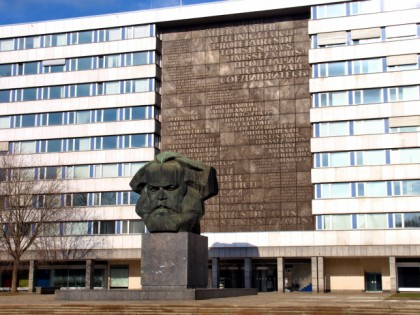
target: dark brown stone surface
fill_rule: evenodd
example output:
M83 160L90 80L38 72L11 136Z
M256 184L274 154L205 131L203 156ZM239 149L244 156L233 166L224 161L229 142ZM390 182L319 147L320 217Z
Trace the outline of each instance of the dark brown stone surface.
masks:
M311 202L313 190L310 180L311 159L310 146L311 127L309 119L310 97L308 85L310 70L308 59L309 40L306 16L294 16L194 26L188 28L163 30L162 39L162 150L178 152L217 168L220 194L206 202L206 212L202 221L202 232L270 231L279 230L313 230L313 218L311 214Z

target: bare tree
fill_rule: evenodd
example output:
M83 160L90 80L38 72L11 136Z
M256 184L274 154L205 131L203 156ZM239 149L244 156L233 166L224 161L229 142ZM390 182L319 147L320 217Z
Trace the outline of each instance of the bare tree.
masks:
M54 223L65 220L70 211L62 209L61 196L65 183L63 179L57 177L49 180L36 180L34 174L35 174L34 167L29 167L29 165L34 165L20 156L7 155L0 158L0 247L4 249L10 256L13 262L12 267L12 280L11 291L16 293L18 280L18 267L24 253L30 249L39 247L42 236L46 234Z

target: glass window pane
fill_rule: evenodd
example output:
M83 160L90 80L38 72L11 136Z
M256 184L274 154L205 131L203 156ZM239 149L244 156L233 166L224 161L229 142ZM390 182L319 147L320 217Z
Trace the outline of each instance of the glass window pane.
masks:
M328 75L331 76L339 76L346 75L346 62L334 62L328 64Z
M148 84L148 80L147 79L144 79L140 80L135 80L134 83L134 91L132 92L145 92L149 90Z
M105 83L105 94L116 94L120 93L120 82L109 82Z
M375 134L384 133L385 129L385 125L383 120L379 119L381 120L371 120L359 121L355 121L354 126L354 133L355 135L368 134Z
M331 153L330 156L330 166L333 167L349 166L350 164L350 154L347 152L341 152L339 153Z
M76 207L82 207L87 206L88 194L86 193L77 193L73 194L73 206Z
M131 119L133 120L142 119L146 119L146 107L133 107L132 110L132 115Z
M0 117L0 129L10 128L11 117L10 116L6 116L4 117Z
M138 53L133 53L133 65L143 65L148 63L147 56L148 55L147 52L136 52Z
M351 197L351 187L349 183L333 183L335 184L331 184L331 198L344 198Z
M369 182L365 183L365 196L368 197L382 197L387 195L387 186L386 182Z
M416 227L420 227L420 213L405 213L404 216L404 224L405 228Z
M101 121L106 122L117 121L117 110L116 108L114 109L107 109L103 110L103 120Z
M345 16L346 14L346 8L345 3L340 3L338 4L333 4L318 6L317 8L318 18L330 18L334 17Z
M22 127L31 127L35 126L35 115L33 114L29 114L31 115L22 115L21 118Z
M130 192L130 203L131 205L135 205L138 201L140 197L140 195L138 193L134 192Z
M347 92L333 92L329 94L329 98L330 106L338 106L347 105L349 104Z
M40 48L41 41L41 37L39 36L36 36L32 37L26 37L26 42L25 49Z
M61 150L61 144L62 140L48 140L48 143L47 152L60 152Z
M58 175L58 168L56 167L46 167L45 174L46 179L56 179Z
M76 95L77 97L81 97L90 96L90 84L79 84L77 85L76 86Z
M416 86L412 86L410 87L401 87L399 90L399 100L404 101L417 100L419 99L418 94L418 89L420 89Z
M88 138L78 138L76 139L75 140L75 150L78 151L90 150L90 139Z
M140 134L138 135L132 135L131 138L131 147L145 147L147 146L146 135Z
M14 48L14 40L12 39L2 39L4 40L0 40L0 51L6 51L13 50Z
M145 165L145 163L131 163L130 168L130 173L125 175L128 176L130 176L128 175L134 176L139 169Z
M78 58L78 66L77 70L88 70L92 69L92 57L86 57L84 58Z
M118 175L118 165L116 164L104 164L102 168L102 176L105 177L117 177Z
M329 136L337 136L348 135L349 133L348 122L336 122L334 123L329 123Z
M145 25L143 26L136 26L133 28L134 38L150 37L150 27L149 25Z
M381 103L382 101L382 90L380 89L369 89L367 90L363 90L363 103L366 104L377 103Z
M372 151L367 151L363 152L364 157L363 158L363 165L385 165L386 163L386 158L385 151L381 150L374 150Z
M62 113L60 112L58 113L49 113L48 118L48 125L61 125L62 123Z
M11 76L12 74L12 66L11 64L8 64L4 65L0 65L0 77L4 77Z
M83 31L85 32L80 32L78 33L79 37L78 42L79 44L90 43L93 41L93 35L92 31Z
M400 162L403 163L420 163L420 150L419 148L415 148L413 149L400 149Z
M385 214L368 214L367 217L367 228L376 229L382 229L387 228L387 215Z
M408 196L416 196L420 195L420 180L410 180L408 181L404 181L402 182L403 186L403 195Z
M74 166L74 178L89 178L90 172L90 167L87 165L81 165L79 166Z
M77 111L76 114L76 124L80 124L89 123L90 121L90 111L86 110L87 111Z
M332 230L347 230L352 228L351 222L352 223L351 219L351 215L332 215L331 218Z
M107 68L116 67L120 67L121 65L121 55L108 55L110 56L105 56L105 67Z
M129 224L129 232L130 234L139 233L143 233L144 231L144 222L140 220L135 220L137 221L130 221Z
M9 102L10 91L8 90L2 90L4 91L0 91L0 103L4 103Z
M357 217L357 228L360 229L365 229L367 226L366 218L366 214L358 214Z
M117 136L106 136L108 137L103 137L103 144L102 149L116 149L117 147Z
M110 41L117 40L121 40L122 38L122 33L120 28L115 28L117 29L110 29L106 30L107 34L107 40Z
M36 146L36 142L34 141L24 141L20 143L21 145L21 149L20 153L27 154L35 153Z
M35 88L28 88L26 89L22 89L23 96L22 99L24 101L29 101L36 100L37 89Z
M24 68L24 74L26 75L37 74L38 72L38 62L27 62L29 63L25 63Z
M64 98L64 86L53 86L49 87L49 99L55 99Z
M114 192L103 192L101 195L101 205L105 206L110 205L116 205L116 193Z

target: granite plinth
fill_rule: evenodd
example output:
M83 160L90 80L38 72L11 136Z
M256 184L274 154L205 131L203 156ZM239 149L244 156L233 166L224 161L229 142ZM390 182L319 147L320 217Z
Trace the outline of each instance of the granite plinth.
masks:
M159 290L121 290L123 289L112 290L98 289L100 290L86 289L64 290L57 290L55 294L55 300L80 301L91 301L100 300L123 301L150 300L200 300L216 298L234 297L257 294L257 289L231 288L233 289L181 289Z
M144 290L161 290L203 288L207 288L208 272L208 242L207 237L192 233L186 232L178 233L156 233L143 235L142 242L141 281Z

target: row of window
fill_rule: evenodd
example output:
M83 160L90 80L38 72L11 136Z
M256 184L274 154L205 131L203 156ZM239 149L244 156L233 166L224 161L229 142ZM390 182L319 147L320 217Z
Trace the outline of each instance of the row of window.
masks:
M378 134L389 133L390 129L388 119L372 119L368 120L344 121L334 122L330 122L314 123L314 137L320 137L343 136L361 135L370 134Z
M324 77L328 77L363 74L374 73L386 72L391 71L410 70L419 69L419 61L418 63L419 56L418 58L413 59L410 64L393 65L387 66L387 58L379 58L359 60L347 61L334 62L317 64L313 65L313 78Z
M142 79L104 82L94 83L87 83L71 85L40 87L8 90L0 90L0 103L27 101L44 100L69 98L117 94L159 91L160 87L160 83L154 79Z
M374 165L401 164L420 163L420 148L400 148L402 149L386 150L373 150L363 151L341 152L314 153L314 168L329 167L344 167L353 166Z
M356 15L382 12L399 10L408 9L420 8L420 0L406 0L402 1L388 0L369 0L367 1L354 1L350 2L320 5L312 7L311 14L311 19L318 19L339 17Z
M126 177L133 176L146 162L133 162L129 163L116 163L104 164L84 165L62 166L46 166L30 168L26 168L14 169L9 173L0 169L0 181L7 181L8 175L12 178L17 178L21 180L51 180L60 178L65 179L75 179L98 178L121 177Z
M404 180L402 181L383 181L361 182L333 183L319 184L315 184L315 195L316 199L335 198L371 197L407 196L420 196L420 180Z
M370 34L364 35L359 32L364 30L352 30L329 33L325 33L315 34L311 36L311 47L315 49L342 46L347 46L383 42L398 40L415 39L420 37L420 24L406 24L404 25L389 26L371 29Z
M80 151L97 150L106 150L132 148L153 147L159 147L159 136L152 134L133 134L131 135L119 135L77 138L57 139L41 140L19 141L9 143L9 152L15 154L53 153L60 152Z
M390 102L419 100L419 88L418 84L413 86L406 86L383 88L356 90L331 92L319 93L313 93L313 106L316 107L337 106L384 103Z
M52 47L70 45L94 43L130 39L156 36L156 27L153 25L142 25L112 28L97 30L92 30L55 34L42 35L13 38L0 39L0 51L5 51Z
M420 213L376 213L374 214L351 214L329 215L320 215L316 216L316 230L340 230L363 229L393 229L416 228L420 228Z
M22 75L28 75L63 72L77 71L119 67L133 66L160 63L160 55L156 55L156 53L152 51L145 51L143 52L139 52L108 55L96 57L93 56L67 59L53 60L53 66L49 60L45 61L38 61L13 64L0 64L0 77L6 77Z
M141 120L158 118L159 108L152 106L137 106L135 107L113 108L90 110L84 110L68 112L54 112L34 114L28 114L8 116L0 116L0 129L13 128L51 126L75 124L82 124L106 122Z

